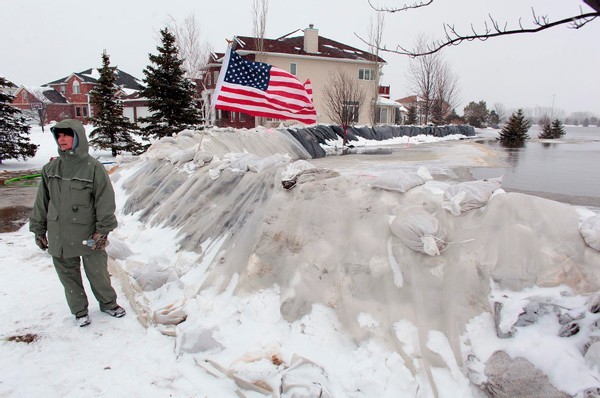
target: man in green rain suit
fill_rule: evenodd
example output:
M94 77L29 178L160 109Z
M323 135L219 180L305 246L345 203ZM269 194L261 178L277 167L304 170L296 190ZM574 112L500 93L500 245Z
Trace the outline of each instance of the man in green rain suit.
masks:
M99 302L100 310L114 317L121 317L125 315L125 310L117 304L117 295L111 284L105 249L109 232L115 229L117 225L115 214L115 196L109 177L103 165L88 154L88 142L82 122L67 119L60 122L50 129L58 145L58 156L43 167L41 181L30 220L30 231L34 233L36 244L43 250L47 249L52 258L59 278L64 288L68 306L75 317L77 326L86 326L90 324L88 312L88 301L83 285L79 260L83 258L83 264L94 295Z

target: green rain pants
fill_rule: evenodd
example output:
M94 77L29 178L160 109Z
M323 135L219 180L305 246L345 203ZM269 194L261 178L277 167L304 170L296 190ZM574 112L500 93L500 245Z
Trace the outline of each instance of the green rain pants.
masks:
M88 314L88 301L83 284L80 266L80 257L63 258L57 257L53 257L53 262L59 278L64 288L65 294L71 313L77 317L80 317ZM113 309L116 305L117 295L111 284L110 275L107 268L107 255L105 251L100 251L90 255L82 256L85 273L90 284L93 294L99 303L100 309Z

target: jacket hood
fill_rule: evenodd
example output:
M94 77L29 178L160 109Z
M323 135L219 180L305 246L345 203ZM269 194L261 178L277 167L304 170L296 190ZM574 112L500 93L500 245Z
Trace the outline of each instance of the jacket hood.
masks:
M74 139L74 145L77 143L74 150L63 151L58 146L58 152L61 157L68 154L69 155L81 157L89 154L89 146L84 126L80 121L71 119L66 119L57 123L52 127L50 129L58 145L58 136L57 129L69 129L73 131Z

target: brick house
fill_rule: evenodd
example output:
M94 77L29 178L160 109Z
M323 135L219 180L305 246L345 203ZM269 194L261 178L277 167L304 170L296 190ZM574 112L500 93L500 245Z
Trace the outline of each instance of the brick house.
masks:
M73 73L66 77L45 84L41 87L22 87L17 90L17 96L13 102L13 105L23 110L36 109L41 102L46 114L45 123L52 121L58 121L69 118L79 120L83 123L87 123L87 119L95 113L90 100L90 92L97 83L99 76L97 69L90 69L77 73ZM145 100L137 98L137 94L143 87L139 80L131 75L116 68L117 79L115 83L120 89L119 95L124 101L124 114L137 121L137 115L144 112Z
M331 74L340 70L353 77L367 94L365 101L358 115L357 124L370 124L372 105L379 102L376 97L375 70L387 62L378 56L319 35L317 30L312 25L302 31L303 35L290 37L301 29L277 39L263 39L263 50L262 55L258 50L259 39L253 37L237 36L235 49L242 57L255 61L259 55L261 61L285 70L298 77L301 82L310 79L313 90L314 103L317 114L317 123L333 123L327 114L324 96L324 92ZM256 118L242 113L216 110L211 122L218 126L224 126L252 128L256 126ZM218 80L220 69L224 54L213 53L207 65L203 81L205 89L202 97L209 102ZM397 107L389 101L381 101L381 106L389 109L389 113L385 113L386 123L394 120ZM278 124L282 121L267 119L265 124Z
M57 121L71 117L72 112L72 108L64 96L51 87L30 87L20 86L14 94L15 97L12 102L12 105L22 110L24 114L39 118L40 122L46 124L51 121Z

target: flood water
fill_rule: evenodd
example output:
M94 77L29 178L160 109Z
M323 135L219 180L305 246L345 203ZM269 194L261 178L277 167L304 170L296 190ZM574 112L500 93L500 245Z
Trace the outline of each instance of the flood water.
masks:
M541 142L536 139L541 129L537 126L533 126L528 133L531 139L521 148L504 148L493 138L478 141L507 153L507 167L499 168L473 168L469 170L475 179L482 179L503 176L502 186L506 191L518 191L537 194L552 199L577 205L600 207L600 127L565 127L566 134L560 140L545 140Z

